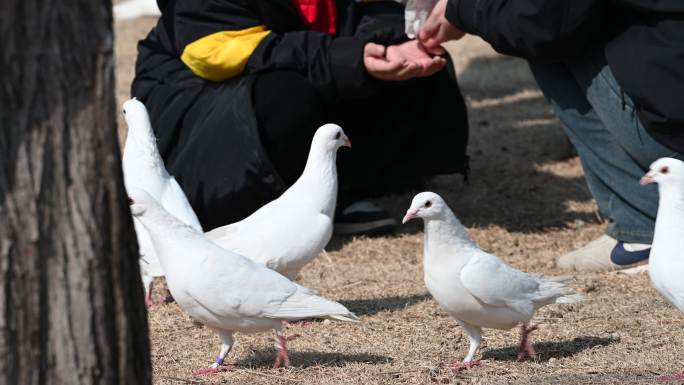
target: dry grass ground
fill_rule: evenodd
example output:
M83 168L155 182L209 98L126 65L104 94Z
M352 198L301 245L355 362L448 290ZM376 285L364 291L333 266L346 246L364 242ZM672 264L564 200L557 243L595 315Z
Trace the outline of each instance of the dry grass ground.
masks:
M275 351L269 334L239 335L229 360L237 365L233 371L210 377L194 378L191 372L210 363L218 350L218 338L208 329L195 326L175 304L161 306L149 314L155 384L499 384L606 384L655 383L657 375L683 369L680 352L684 344L683 317L651 288L646 275L628 276L613 274L579 274L574 285L589 298L583 305L547 307L539 312L535 320L543 324L533 336L539 360L515 363L516 331L487 331L480 352L484 365L467 373L452 374L442 366L463 358L467 351L467 340L458 326L427 294L422 279L422 234L419 222L404 226L400 235L378 238L334 239L327 252L304 270L301 284L315 289L328 298L339 300L362 318L360 324L320 323L312 328L297 330L301 337L290 344L293 369L271 369ZM517 268L549 274L562 274L555 267L554 258L600 235L604 227L584 183L580 162L572 154L557 122L534 83L524 61L498 56L479 39L469 38L451 46L470 110L472 171L470 181L464 185L459 177L438 177L429 188L445 196L481 247L498 255ZM121 103L128 97L137 43L155 22L150 18L116 24L117 94ZM406 195L384 198L378 202L400 219L412 196Z

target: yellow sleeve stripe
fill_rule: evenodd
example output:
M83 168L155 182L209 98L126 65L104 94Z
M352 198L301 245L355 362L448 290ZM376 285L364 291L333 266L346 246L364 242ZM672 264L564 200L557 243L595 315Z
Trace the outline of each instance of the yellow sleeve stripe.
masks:
M219 82L237 76L243 71L251 55L258 45L270 32L262 25L261 25L237 31L223 31L212 34L199 39L186 46L181 56L181 60L186 64L195 75L208 80Z

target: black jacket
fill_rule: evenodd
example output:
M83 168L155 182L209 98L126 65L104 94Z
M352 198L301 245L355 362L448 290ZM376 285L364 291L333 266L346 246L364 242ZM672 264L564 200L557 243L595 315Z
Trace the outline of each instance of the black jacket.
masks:
M639 119L651 135L664 145L678 152L684 152L684 1L678 0L449 0L446 16L451 23L468 33L479 35L493 46L499 52L531 59L558 61L580 54L585 46L598 43L605 44L606 60L625 93L633 99Z
M382 141L386 147L378 151L373 166L363 170L361 177L379 184L395 176L384 171L401 155L397 143L407 142L414 136L426 137L422 144L437 142L434 146L414 146L412 150L423 162L411 161L410 167L399 164L392 168L403 173L400 181L463 170L467 161L465 154L468 130L464 104L456 82L450 83L446 73L397 85L381 82L370 76L363 65L363 48L369 41L387 45L404 40L404 7L394 1L371 1L337 0L337 31L336 35L308 30L292 0L159 0L162 16L146 38L139 43L135 77L131 93L146 104L158 140L157 144L166 167L181 185L205 230L241 220L263 205L279 196L288 186L272 163L264 143L255 106L254 86L264 73L293 73L315 91L317 112L325 122L333 121L342 125L355 143L355 153L363 155L362 147L353 134L353 130L364 130L364 117L372 107L380 124L373 124L373 132L391 133L392 141ZM297 108L299 91L295 88L287 96L274 89L273 104L285 96L288 100L280 104ZM438 115L433 110L452 109L450 115ZM427 118L417 119L418 114L411 111L422 109ZM382 135L368 141L381 141ZM397 114L395 108L409 115ZM343 189L343 175L341 171L340 180Z
M133 86L133 95L144 95L152 82L145 82L147 76L158 80L157 76L164 75L166 71L160 71L158 66L179 59L189 44L214 33L233 30L238 31L257 26L263 26L269 33L251 53L245 67L239 76L284 69L302 73L316 86L321 94L332 100L359 97L369 93L375 82L367 73L363 64L363 47L369 42L388 44L406 40L403 30L403 19L370 12L362 12L361 5L349 0L338 0L337 36L319 32L308 31L291 0L169 0L158 2L163 16L147 38L139 43L139 57L136 66L136 80Z

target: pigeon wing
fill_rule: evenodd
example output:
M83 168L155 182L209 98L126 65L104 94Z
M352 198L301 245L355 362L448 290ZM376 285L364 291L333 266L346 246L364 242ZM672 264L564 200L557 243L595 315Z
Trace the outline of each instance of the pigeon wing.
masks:
M206 235L219 245L267 266L280 272L288 272L292 269L296 270L319 254L327 244L332 234L332 222L330 218L323 214L304 215L295 208L287 209L282 208L269 218L264 216L257 220L236 223L223 230L223 236L215 237L211 234Z
M461 271L460 278L463 285L470 293L480 301L488 305L498 307L509 307L527 317L532 317L534 313L534 304L531 297L537 290L539 283L534 277L510 267L495 256L482 252L470 259Z
M284 319L298 319L340 313L350 313L343 306L316 296L310 290L292 282L278 273L240 256L214 245L218 250L211 246L210 255L200 261L192 273L194 285L187 285L188 294L204 307L222 317L246 317Z

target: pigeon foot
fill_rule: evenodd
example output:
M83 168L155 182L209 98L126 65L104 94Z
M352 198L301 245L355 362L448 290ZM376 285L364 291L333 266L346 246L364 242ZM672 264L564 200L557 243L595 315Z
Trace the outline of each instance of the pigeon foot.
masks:
M193 376L203 376L215 374L223 372L226 372L233 369L233 365L220 365L216 366L212 365L212 366L204 368L198 370L193 373Z
M662 382L675 381L684 381L684 372L680 373L678 373L667 375L665 375L657 377L657 380Z
M531 327L527 327L524 323L521 327L521 337L517 357L517 361L520 362L524 360L527 355L532 358L536 358L536 353L533 347L529 342L529 335L538 328L538 324Z
M145 298L145 304L148 309L149 310L153 310L156 306L157 305L153 299L152 296L151 289L146 293Z
M290 341L300 337L300 335L295 335L288 337L286 337L279 332L276 331L276 347L278 350L274 364L274 368L278 368L282 365L286 368L290 368L290 362L286 346L286 343Z
M457 362L446 366L453 372L458 372L472 369L476 366L478 366L481 364L480 360L472 360L474 361L461 362Z

